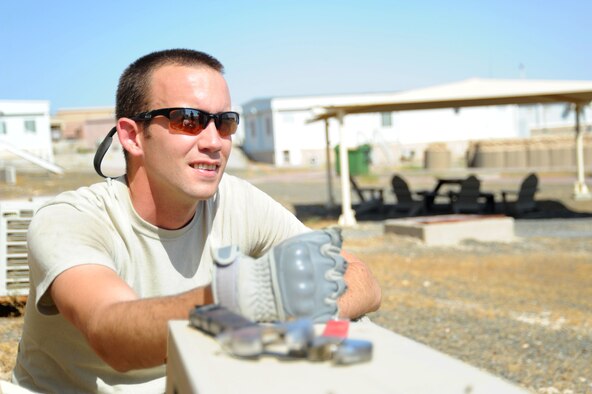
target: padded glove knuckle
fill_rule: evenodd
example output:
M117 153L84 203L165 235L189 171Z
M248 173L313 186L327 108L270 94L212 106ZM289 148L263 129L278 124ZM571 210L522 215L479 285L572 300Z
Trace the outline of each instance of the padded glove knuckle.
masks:
M311 264L307 263L303 264L296 264L290 263L284 270L285 275L282 279L282 287L286 289L286 293L294 297L309 297L313 296L315 292L314 279L314 270Z
M276 256L278 265L280 265L278 279L286 313L291 316L306 316L313 313L315 304L314 297L316 293L315 276L315 270L309 245L304 243L293 243L279 250Z
M297 317L308 317L320 323L338 315L337 300L344 292L346 287L343 275L346 268L346 262L340 254L342 241L340 232L337 228L301 234L285 240L257 259L252 259L241 254L237 247L220 248L214 252L215 267L213 288L215 301L231 307L253 320L262 321L282 320Z

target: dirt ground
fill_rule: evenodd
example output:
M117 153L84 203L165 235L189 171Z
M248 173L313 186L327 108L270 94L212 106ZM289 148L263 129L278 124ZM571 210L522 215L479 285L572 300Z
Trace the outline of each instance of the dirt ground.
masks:
M364 259L378 278L383 288L383 302L379 311L369 316L376 323L520 385L535 393L592 393L592 202L577 202L570 197L574 179L568 174L541 174L541 188L538 196L546 210L532 217L515 220L516 241L508 243L466 241L450 247L429 247L414 239L384 233L381 219L361 220L356 228L344 229L345 248ZM326 205L327 195L323 171L296 171L278 172L266 167L254 167L235 172L270 194L296 212L303 213L302 206L310 209L302 217L312 228L335 224L336 218L327 212L317 216L319 206ZM98 177L86 171L71 171L65 176L42 174L21 174L15 186L0 184L0 195L5 199L50 194L99 181ZM0 378L9 378L23 321L18 308L5 305L0 320ZM483 173L484 187L494 191L516 187L523 174ZM435 174L409 171L406 175L414 188L429 187ZM389 173L361 179L365 183L387 187Z
M481 243L469 240L456 247L426 247L416 242L390 235L350 239L345 246L368 262L382 284L383 302L381 309L371 316L375 322L404 335L540 393L592 393L592 250L587 239L526 238L511 244Z

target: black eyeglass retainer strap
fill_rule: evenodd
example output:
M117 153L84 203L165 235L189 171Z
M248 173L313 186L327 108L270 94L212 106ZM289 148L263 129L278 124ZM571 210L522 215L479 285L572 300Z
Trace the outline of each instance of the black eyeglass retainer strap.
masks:
M113 136L117 132L117 128L113 127L98 147L93 160L94 168L97 173L104 178L108 178L108 176L104 175L101 170L101 165L102 161L112 142Z

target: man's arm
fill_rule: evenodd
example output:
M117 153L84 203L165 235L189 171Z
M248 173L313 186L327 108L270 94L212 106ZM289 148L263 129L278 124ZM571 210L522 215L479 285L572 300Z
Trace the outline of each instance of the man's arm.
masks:
M353 255L342 250L341 254L348 263L344 278L347 285L347 291L338 299L339 313L340 317L353 319L378 309L381 303L381 290L378 282L365 263Z
M151 367L161 365L166 359L167 321L174 319L186 319L190 310L196 305L202 305L212 303L211 287L199 288L173 296L139 299L132 289L112 270L102 265L88 264L68 269L56 277L50 288L50 294L61 314L80 330L96 353L114 369L122 372L134 369ZM349 265L344 277L349 289L339 300L340 316L346 318L355 318L379 308L381 297L380 287L367 266L351 254L341 252Z
M163 364L166 360L167 332L167 321L174 319L187 319L192 306L212 303L211 287L199 288L174 296L140 299L130 287L112 270L104 266L93 264L87 264L68 269L56 277L49 290L52 297L60 313L80 330L96 353L108 364L117 371L123 372L134 369L151 367Z

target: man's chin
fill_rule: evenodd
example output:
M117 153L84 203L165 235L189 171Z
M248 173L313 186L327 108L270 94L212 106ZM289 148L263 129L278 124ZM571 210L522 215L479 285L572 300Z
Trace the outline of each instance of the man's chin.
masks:
M224 173L222 172L217 176L210 179L201 179L193 184L188 188L184 188L187 195L191 196L192 199L199 200L206 200L214 196L217 191L222 177Z
M215 186L213 185L206 187L201 187L190 191L189 194L196 200L207 200L213 197L216 193L218 189L218 184L220 183L216 183Z

